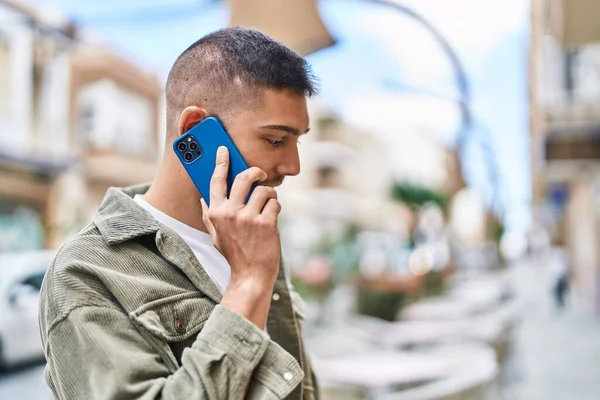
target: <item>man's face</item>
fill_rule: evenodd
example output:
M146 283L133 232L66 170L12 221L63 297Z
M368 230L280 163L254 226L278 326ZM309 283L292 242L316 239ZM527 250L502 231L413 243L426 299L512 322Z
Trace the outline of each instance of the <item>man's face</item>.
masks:
M286 176L293 176L300 173L300 165L298 152L299 138L309 130L309 120L306 101L305 97L286 91L265 90L261 105L240 113L227 123L227 130L248 164L260 168L267 173L268 179L261 184L274 187L281 184Z

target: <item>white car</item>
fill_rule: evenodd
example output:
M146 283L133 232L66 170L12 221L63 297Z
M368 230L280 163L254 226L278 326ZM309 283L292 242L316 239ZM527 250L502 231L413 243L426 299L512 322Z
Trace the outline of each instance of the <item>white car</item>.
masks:
M24 363L43 359L44 355L38 325L38 308L39 292L45 273L55 254L53 251L39 251L41 252L0 253L0 367L9 368Z

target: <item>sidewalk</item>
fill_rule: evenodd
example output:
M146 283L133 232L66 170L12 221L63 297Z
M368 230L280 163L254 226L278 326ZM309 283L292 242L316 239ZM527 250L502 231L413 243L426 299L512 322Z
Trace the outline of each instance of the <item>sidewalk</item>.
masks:
M600 317L583 316L568 308L563 313L554 309L551 297L546 265L529 262L515 266L513 273L514 282L520 292L522 304L522 321L515 333L515 346L509 370L509 377L512 382L503 399L508 400L600 400Z

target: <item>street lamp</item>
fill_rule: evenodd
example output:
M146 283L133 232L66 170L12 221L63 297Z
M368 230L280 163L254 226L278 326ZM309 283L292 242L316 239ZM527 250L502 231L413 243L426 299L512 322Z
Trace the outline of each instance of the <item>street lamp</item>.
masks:
M230 19L229 24L256 28L281 41L302 55L305 56L333 45L335 41L323 22L319 13L316 0L230 0ZM460 96L456 103L461 115L461 126L457 135L457 148L464 149L473 129L481 126L474 121L471 108L471 94L466 71L457 53L443 35L430 23L423 17L412 9L393 0L356 0L362 2L386 7L399 12L415 21L432 35L446 56L453 70L454 78ZM490 177L493 187L493 207L501 214L503 210L497 210L502 205L498 198L499 194L498 165L490 140L487 130L483 145L484 156L490 170Z
M335 41L322 20L318 10L316 0L230 0L230 19L229 24L256 28L281 41L302 55L305 56L333 45ZM470 109L470 93L466 73L458 56L447 40L424 18L413 10L392 0L359 0L366 3L383 6L396 10L416 21L430 33L438 43L446 55L453 69L457 87L460 93L460 106L463 122L461 132L467 131L470 127L471 122Z

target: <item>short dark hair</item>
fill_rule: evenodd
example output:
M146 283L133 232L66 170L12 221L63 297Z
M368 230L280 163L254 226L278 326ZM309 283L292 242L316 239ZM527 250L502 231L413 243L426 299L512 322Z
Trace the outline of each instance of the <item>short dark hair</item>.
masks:
M244 107L252 106L252 102L260 101L260 89L288 90L298 95L312 97L317 94L316 80L307 61L285 45L256 30L237 27L229 27L211 33L201 38L191 45L177 58L168 76L166 88L168 123L184 108L191 105L201 105L211 114L217 114L223 118Z

